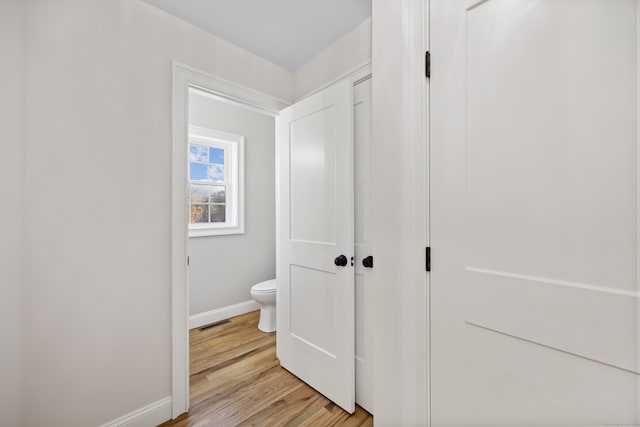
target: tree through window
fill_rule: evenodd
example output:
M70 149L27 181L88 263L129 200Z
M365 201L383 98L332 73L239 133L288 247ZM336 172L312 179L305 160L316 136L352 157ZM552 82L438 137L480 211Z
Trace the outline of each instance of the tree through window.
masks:
M190 229L190 234L204 235L221 234L230 234L230 232L209 232L205 230L212 230L239 227L241 206L239 205L241 186L241 164L240 159L242 152L243 137L229 134L210 129L190 126L188 153L189 165L188 169L189 181L188 201Z

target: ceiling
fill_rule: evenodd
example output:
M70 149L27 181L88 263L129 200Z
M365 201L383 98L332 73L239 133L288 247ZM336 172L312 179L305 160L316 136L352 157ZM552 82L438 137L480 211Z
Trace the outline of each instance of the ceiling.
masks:
M371 0L143 0L261 57L290 70L295 70L346 34L371 15Z

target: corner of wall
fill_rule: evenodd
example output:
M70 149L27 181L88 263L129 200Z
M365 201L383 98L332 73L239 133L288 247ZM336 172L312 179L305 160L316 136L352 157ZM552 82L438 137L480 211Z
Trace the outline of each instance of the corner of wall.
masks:
M298 101L330 83L338 80L370 62L372 53L372 18L369 17L344 36L315 57L293 72L293 98Z

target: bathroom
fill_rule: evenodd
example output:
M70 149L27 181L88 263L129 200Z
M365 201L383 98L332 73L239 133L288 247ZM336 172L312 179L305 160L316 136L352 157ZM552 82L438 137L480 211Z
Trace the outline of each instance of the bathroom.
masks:
M244 185L237 181L234 189L245 191L233 200L229 190L229 179L225 180L225 186L216 186L212 188L225 188L226 197L218 198L223 204L213 206L207 196L202 203L190 205L190 224L188 245L189 267L189 329L199 327L259 308L251 298L250 289L252 285L275 277L276 256L275 247L275 118L222 100L200 90L192 90L189 94L189 124L192 134L198 128L244 136L244 162L233 159L221 159L228 170L243 166L238 175L244 177ZM219 222L209 222L196 212L200 207L221 206L226 207L243 199L236 213L227 208L226 218L216 218L211 208L211 219ZM198 198L197 193L208 180L206 176L196 176L195 166L191 170L190 185L194 192L193 199ZM201 145L192 139L190 143L192 151L205 145L207 140L200 139ZM234 222L243 221L242 228L233 225L230 220L235 214ZM202 159L189 159L196 165L203 164L192 161ZM210 229L202 227L212 225L217 228Z

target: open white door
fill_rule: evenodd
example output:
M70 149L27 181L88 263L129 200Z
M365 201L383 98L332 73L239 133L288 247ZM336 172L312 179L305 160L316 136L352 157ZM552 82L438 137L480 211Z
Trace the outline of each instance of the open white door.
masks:
M282 111L277 120L277 187L278 191L277 264L277 352L281 365L347 411L353 413L355 408L354 335L354 272L351 259L354 255L353 92L351 81L345 80Z
M431 289L431 426L564 426L639 425L638 309L639 296L638 205L638 1L632 0L431 0L431 206L432 258Z

